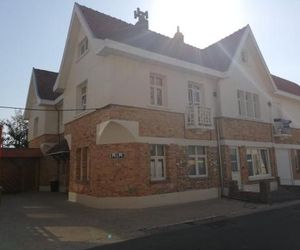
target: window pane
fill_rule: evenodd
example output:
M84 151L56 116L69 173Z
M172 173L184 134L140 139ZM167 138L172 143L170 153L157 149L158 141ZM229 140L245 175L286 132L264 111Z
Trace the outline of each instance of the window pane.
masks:
M256 118L260 118L260 111L259 100L259 96L257 94L253 94L253 99L254 111L254 115Z
M253 103L252 94L248 92L246 92L246 100L247 116L249 117L253 117L254 115L253 107Z
M164 156L164 145L157 145L157 156Z
M150 161L151 176L152 179L156 177L155 164L155 160L154 159Z
M194 175L198 174L196 172L196 162L194 157L189 157L188 162L188 175Z
M157 88L157 105L163 106L162 105L162 89L161 88Z
M245 114L245 103L244 92L241 90L237 90L238 106L239 115L244 116Z
M156 85L160 87L162 87L162 78L158 77L156 77Z
M231 148L230 151L231 167L232 171L238 171L238 164L237 153L237 149L235 148Z
M268 174L269 171L268 170L269 165L268 160L268 151L263 149L259 151L261 152L261 158L262 162L260 164L261 167L260 172L262 174Z
M163 178L164 176L164 161L162 159L158 159L156 163L157 163L156 170L156 178Z
M197 146L197 154L200 155L205 155L205 147L201 146Z
M190 105L194 104L193 103L193 93L192 89L188 89L188 100Z
M152 144L151 146L150 144L150 155L152 156L156 156L156 145Z
M198 174L201 175L206 175L206 165L205 158L202 158L198 159L198 165L197 163L198 170Z
M249 176L253 176L253 166L252 155L247 153L247 160L248 170Z
M150 104L154 105L155 104L154 89L153 87L150 87Z
M196 148L195 146L188 146L188 150L186 151L188 151L188 155L196 155L195 147Z

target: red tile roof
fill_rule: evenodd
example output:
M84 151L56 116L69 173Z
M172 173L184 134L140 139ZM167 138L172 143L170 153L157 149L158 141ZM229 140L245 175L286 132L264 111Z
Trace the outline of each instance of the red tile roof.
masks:
M295 95L300 96L300 86L297 84L288 80L284 79L274 75L271 75L276 86L279 90Z
M37 91L40 98L46 100L54 100L61 94L56 93L53 91L53 87L57 78L58 74L58 73L34 68L33 71L35 75L37 86Z
M200 49L184 43L179 42L174 39L146 29L142 29L136 26L86 7L84 6L78 5L85 19L93 34L97 38L104 39L106 38L132 46L152 52L175 58L184 61L223 72L227 70L235 53L243 34L247 26L243 28L214 44L204 49Z

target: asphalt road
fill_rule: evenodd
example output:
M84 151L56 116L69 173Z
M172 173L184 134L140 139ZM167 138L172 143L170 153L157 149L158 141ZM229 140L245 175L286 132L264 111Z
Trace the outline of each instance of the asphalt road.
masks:
M174 228L169 228L161 229L146 237L130 240L119 243L92 248L94 250L114 250L118 249L127 250L136 250L156 249L165 250L170 249L174 250L178 249L191 250L215 250L226 249L231 250L235 249L242 250L246 249L283 250L300 250L300 205L293 206L254 214L241 217L227 219L223 219L210 223L197 223L183 224Z

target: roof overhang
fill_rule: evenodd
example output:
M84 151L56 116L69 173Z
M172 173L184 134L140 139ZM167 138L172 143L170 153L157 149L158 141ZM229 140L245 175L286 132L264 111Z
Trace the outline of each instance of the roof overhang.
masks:
M300 96L296 95L280 90L277 88L276 92L275 90L274 93L275 95L285 97L298 101L300 101Z
M177 69L185 70L190 72L204 74L212 77L219 78L224 78L227 76L226 72L223 72L204 67L199 65L180 60L152 52L141 49L122 43L118 42L108 39L103 39L105 40L97 39L101 41L101 45L96 54L103 56L107 56L111 54L124 56L129 57L135 59L146 61L150 61L173 67Z

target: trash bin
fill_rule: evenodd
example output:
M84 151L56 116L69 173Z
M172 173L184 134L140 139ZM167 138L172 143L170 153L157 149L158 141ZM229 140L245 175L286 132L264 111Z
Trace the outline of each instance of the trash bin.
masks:
M59 181L55 179L56 180L51 180L50 183L50 188L51 192L58 192L59 190Z

